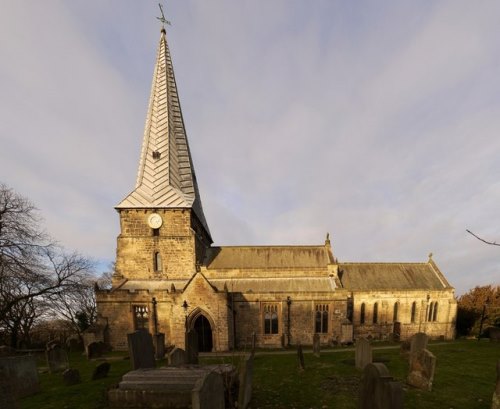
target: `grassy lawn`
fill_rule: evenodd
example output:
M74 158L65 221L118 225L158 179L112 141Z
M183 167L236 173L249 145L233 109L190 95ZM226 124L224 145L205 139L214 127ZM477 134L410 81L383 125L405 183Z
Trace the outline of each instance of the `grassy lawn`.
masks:
M305 351L305 370L299 373L296 354L286 354L280 353L260 355L255 356L252 408L294 408L298 409L317 408L357 408L357 396L361 372L354 367L354 352L345 350L333 350L334 352L324 351L319 359ZM428 348L437 356L437 368L432 392L419 391L404 385L405 393L405 408L470 409L490 409L496 376L496 362L500 357L500 345L484 341L457 341L444 344L430 344ZM91 374L98 361L89 362L80 354L70 355L70 366L80 370L83 383L72 386L64 386L60 374L41 373L40 377L41 381L41 393L21 400L21 409L34 408L105 408L105 390L110 386L119 382L122 375L130 369L130 362L117 353L111 356L111 372L106 380L90 381ZM399 349L383 349L374 351L374 359L385 362L392 376L403 383L408 370L408 364L399 357ZM231 357L215 358L230 363L239 359ZM214 358L203 358L204 362L213 362Z

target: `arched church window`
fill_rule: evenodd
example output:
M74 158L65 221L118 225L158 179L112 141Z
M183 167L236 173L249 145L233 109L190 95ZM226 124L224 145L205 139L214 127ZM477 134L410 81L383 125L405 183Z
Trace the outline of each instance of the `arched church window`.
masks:
M365 322L365 303L362 303L360 309L360 324L364 324Z
M436 321L437 320L438 304L436 301L434 304L433 319L433 321Z
M411 323L413 323L415 322L416 314L416 304L415 300L412 304L411 311Z
M377 324L378 320L378 303L375 303L373 309L373 324Z
M399 306L399 302L395 302L397 303L394 303L393 316L393 321L396 322L398 321L398 314Z
M328 324L329 308L328 304L318 304L320 305L316 305L315 310L316 308L315 315L315 332L318 333L327 333L328 331Z
M145 305L137 305L133 306L134 329L137 330L146 329L146 331L149 327L149 316L148 307Z
M160 252L156 251L155 253L154 251L154 270L155 272L159 272L162 271L162 260Z
M269 304L264 306L264 334L278 334L278 308L277 304Z
M429 306L428 312L427 321L432 321L433 313L434 302L431 302Z

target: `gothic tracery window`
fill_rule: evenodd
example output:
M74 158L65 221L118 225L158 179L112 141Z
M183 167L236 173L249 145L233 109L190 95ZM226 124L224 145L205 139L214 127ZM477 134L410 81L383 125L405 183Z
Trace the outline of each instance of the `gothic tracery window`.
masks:
M360 309L360 324L364 324L365 322L365 303L362 303Z
M412 304L411 311L411 323L415 323L416 315L416 303L415 300Z
M149 327L149 316L148 307L145 305L135 305L134 307L133 305L134 323L134 329L137 330L146 329L146 331Z
M378 303L375 303L373 309L373 324L377 324L378 322Z
M278 304L268 304L264 306L264 334L278 334Z
M157 272L158 272L162 271L162 263L161 254L157 251L155 252L154 253L154 260L153 258L154 266L154 271Z
M315 332L318 333L327 333L328 331L328 324L329 308L328 304L317 304L315 310Z

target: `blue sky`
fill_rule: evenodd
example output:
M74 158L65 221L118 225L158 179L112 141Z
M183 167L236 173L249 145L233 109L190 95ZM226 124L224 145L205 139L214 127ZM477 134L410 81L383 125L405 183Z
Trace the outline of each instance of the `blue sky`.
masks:
M419 2L391 1L287 1L172 0L164 7L171 24L167 31L188 136L206 215L216 245L275 244L320 244L330 231L335 255L342 261L426 261L429 251L459 294L476 285L500 283L500 247L486 246L466 233L466 227L489 240L500 240L500 3L460 1ZM0 180L34 201L45 219L47 230L67 248L79 250L106 265L114 259L119 224L114 208L134 187L160 25L155 18L159 13L156 1L48 1L40 2L1 2L0 14Z

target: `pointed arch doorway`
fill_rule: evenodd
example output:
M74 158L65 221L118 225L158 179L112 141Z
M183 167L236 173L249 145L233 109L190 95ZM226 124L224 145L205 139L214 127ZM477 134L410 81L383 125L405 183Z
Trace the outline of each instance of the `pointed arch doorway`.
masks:
M211 352L213 348L213 342L212 329L209 320L201 313L194 322L193 327L196 330L198 339L198 348L200 352Z

